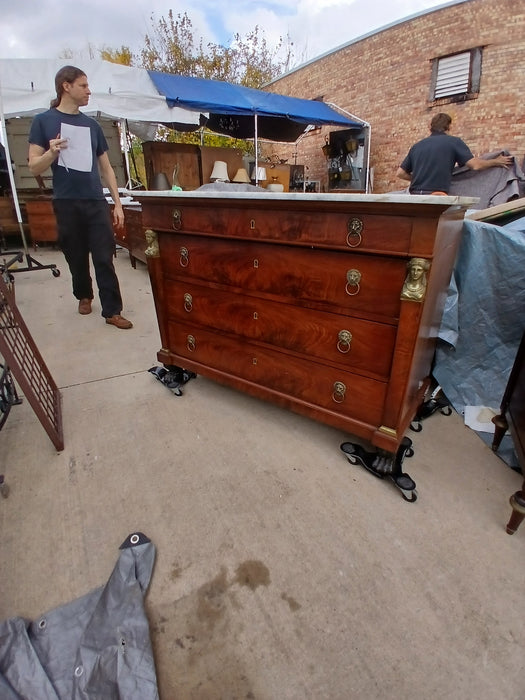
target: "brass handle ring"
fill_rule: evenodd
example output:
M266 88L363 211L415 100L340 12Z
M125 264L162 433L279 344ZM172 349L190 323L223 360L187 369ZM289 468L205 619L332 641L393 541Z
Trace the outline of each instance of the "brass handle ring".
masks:
M187 248L183 246L180 249L180 257L179 262L180 266L185 267L187 267L189 263L189 252Z
M347 271L347 283L345 289L347 294L351 296L359 294L360 290L361 273L356 269L352 269ZM355 291L351 291L350 292L351 288L355 288Z
M346 386L343 382L336 381L333 386L333 390L332 397L333 401L337 403L341 403L345 400Z
M362 240L361 234L363 230L364 226L362 220L356 217L349 220L347 228L348 231L346 239L347 245L350 247L357 247L361 244Z
M172 220L172 226L174 230L179 230L182 226L182 214L181 210L177 209L173 209Z
M341 330L338 335L338 339L337 346L338 351L344 354L349 352L351 346L352 336L351 332L347 330Z

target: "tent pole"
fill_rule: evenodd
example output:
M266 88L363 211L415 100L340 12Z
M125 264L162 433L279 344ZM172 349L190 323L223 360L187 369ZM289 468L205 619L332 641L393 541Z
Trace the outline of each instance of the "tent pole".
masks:
M258 171L259 173L258 166L258 117L256 112L254 118L254 134L255 156L255 161L254 165L255 171L255 181L256 187L258 184Z
M2 139L5 150L12 197L23 245L27 267L9 269L9 273L31 271L38 269L51 269L53 276L58 277L60 273L55 264L44 265L33 258L29 253L23 223L20 206L11 159L10 150L7 135L6 122L3 107L1 76L0 74L0 120ZM21 260L21 253L17 253L17 257Z

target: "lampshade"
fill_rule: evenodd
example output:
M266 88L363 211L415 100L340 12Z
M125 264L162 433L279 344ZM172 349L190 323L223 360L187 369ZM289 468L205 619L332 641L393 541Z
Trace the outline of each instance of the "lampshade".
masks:
M258 182L266 180L267 178L266 168L262 167L258 167L256 170L255 167L252 171L252 180L256 180L256 182Z
M239 168L236 173L232 181L238 183L247 183L249 184L251 182L247 172L245 168Z
M156 173L153 177L151 188L153 190L167 190L171 189L170 184L166 175L163 171L159 173Z
M212 172L210 176L211 181L225 182L229 182L229 180L226 162L222 161L215 161L213 167Z

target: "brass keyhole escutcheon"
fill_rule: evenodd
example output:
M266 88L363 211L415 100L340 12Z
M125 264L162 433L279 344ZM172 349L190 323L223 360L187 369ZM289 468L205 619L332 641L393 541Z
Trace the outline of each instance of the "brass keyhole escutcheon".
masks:
M356 295L360 292L361 273L356 269L352 269L347 271L346 277L347 279L347 283L345 289L347 294L351 296Z
M339 331L338 336L337 348L339 352L345 354L349 352L351 346L352 336L352 332L342 329L344 330Z
M357 247L361 244L362 240L362 233L364 226L362 220L356 217L352 217L348 222L347 227L347 235L346 239L348 247Z
M346 392L346 385L342 382L336 381L333 386L333 390L332 397L333 401L337 403L341 403L344 401Z
M182 213L180 209L175 209L173 210L172 219L172 226L174 230L180 230L182 226Z
M192 295L188 293L184 293L184 307L185 311L189 313L190 312L192 311Z
M189 252L187 248L183 246L180 249L180 255L179 262L180 266L185 267L187 267L189 263Z
M196 348L196 341L194 336L192 335L188 335L187 338L187 348L190 352L194 352Z

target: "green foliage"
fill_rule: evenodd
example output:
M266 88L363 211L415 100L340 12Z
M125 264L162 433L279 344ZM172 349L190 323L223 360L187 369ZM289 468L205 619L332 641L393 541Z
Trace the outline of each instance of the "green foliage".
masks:
M102 48L100 51L100 58L106 61L123 65L130 66L133 64L133 54L129 48L125 46L121 46L120 49L114 49L107 47Z
M229 46L224 46L210 42L205 45L202 38L196 38L192 22L187 12L175 14L170 9L167 18L163 16L158 19L151 15L151 32L145 36L145 46L137 56L125 45L118 48L103 47L99 52L101 59L129 66L137 65L147 69L193 77L225 81L247 87L258 88L289 69L293 59L293 45L289 37L279 39L277 46L270 48L263 31L257 26L244 37L237 33L233 36ZM157 136L159 140L200 145L237 148L248 154L254 154L254 142L235 139L214 133L204 128L191 132L180 132L160 127ZM140 142L133 137L131 146L134 153L138 179L145 182L143 175L143 161Z
M291 40L286 36L286 41L281 37L277 45L271 49L268 45L263 31L257 26L244 37L237 33L233 37L229 47L209 42L204 46L202 38L196 42L191 19L186 12L175 15L170 9L167 18L161 17L158 21L151 15L152 33L145 36L145 46L140 55L140 63L146 69L209 79L221 80L249 87L258 88L289 69L293 57Z

